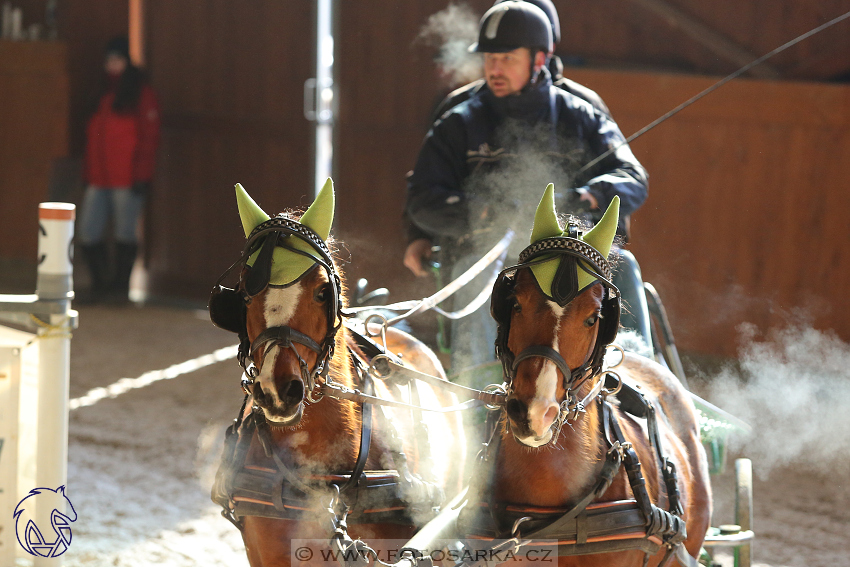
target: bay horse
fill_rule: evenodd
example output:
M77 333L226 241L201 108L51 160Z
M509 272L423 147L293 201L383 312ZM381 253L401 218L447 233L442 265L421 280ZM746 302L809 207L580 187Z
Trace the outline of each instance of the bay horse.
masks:
M433 413L425 421L420 412L404 407L374 407L356 397L362 393L413 405L446 406L456 402L454 395L422 384L383 383L369 370L371 356L384 352L400 358L405 366L446 379L435 353L414 338L390 327L381 345L354 331L354 326L344 321L344 279L328 246L334 206L334 191L330 178L300 220L291 214L267 215L238 184L237 201L247 241L242 257L222 276L210 299L210 316L215 325L240 334L239 360L246 372L243 382L246 397L238 417L228 431L221 465L212 491L213 500L223 506L223 515L240 528L251 567L322 564L321 548L326 548L337 517L345 521L353 537L381 541L410 539L418 526L431 518L445 498L460 490L465 443L459 418ZM234 267L241 267L240 284L233 290L219 284ZM298 540L310 539L308 555L293 556ZM440 460L430 459L430 444L440 443Z
M619 292L613 284L607 259L616 231L619 201L616 197L601 221L585 235L575 223L562 228L555 211L553 186L549 185L537 210L530 246L521 253L518 265L503 271L494 287L490 309L498 324L497 353L504 367L507 397L500 421L473 477L482 479L457 521L461 533L475 541L514 537L525 540L558 542L559 566L619 566L666 565L675 558L684 565L695 565L712 514L707 461L700 439L696 413L687 393L675 376L654 361L621 351L619 365L611 371L602 368L605 354L619 327Z

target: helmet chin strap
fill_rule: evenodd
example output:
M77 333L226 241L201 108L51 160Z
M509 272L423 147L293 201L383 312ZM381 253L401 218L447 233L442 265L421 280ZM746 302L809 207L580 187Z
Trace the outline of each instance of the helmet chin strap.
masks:
M540 71L536 67L535 63L537 51L536 50L531 52L530 73L530 79L527 86L532 86L536 84Z
M535 63L537 53L543 51L539 50L531 51L530 74L530 78L528 82L522 90L524 91L537 84L539 78L542 72L543 68L547 67L549 58L547 54L542 65L537 67Z

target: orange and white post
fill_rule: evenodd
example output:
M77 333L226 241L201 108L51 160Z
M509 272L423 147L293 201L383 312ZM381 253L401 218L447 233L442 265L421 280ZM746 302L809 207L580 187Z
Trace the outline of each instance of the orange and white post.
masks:
M37 319L39 346L38 394L38 434L36 464L36 482L38 486L54 489L67 483L70 358L71 330L77 314L70 309L73 296L73 246L75 205L67 203L41 203L39 207L39 231L37 281L38 303L50 304L48 320ZM35 558L34 567L61 565L62 557ZM36 512L39 519L38 525L51 526L50 510L41 510L37 507Z

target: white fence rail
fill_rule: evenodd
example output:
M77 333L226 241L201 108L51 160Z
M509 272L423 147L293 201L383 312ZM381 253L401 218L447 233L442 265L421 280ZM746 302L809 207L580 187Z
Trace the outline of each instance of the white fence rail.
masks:
M71 329L76 327L77 313L70 308L73 295L73 272L72 267L75 206L67 203L42 203L39 207L39 244L36 294L27 295L0 295L0 320L25 328L33 333L0 327L0 565L15 565L15 555L33 558L18 545L13 513L19 501L35 488L48 488L55 490L67 482L68 412ZM52 509L43 509L35 508L37 526L50 527ZM34 557L34 566L61 567L62 558Z

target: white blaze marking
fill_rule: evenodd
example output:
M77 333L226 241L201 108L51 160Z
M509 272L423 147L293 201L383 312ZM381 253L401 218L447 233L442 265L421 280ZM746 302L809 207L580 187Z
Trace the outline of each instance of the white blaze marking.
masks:
M267 328L279 326L287 326L294 313L303 288L300 282L291 286L283 288L269 288L265 299L264 308L264 312Z
M269 288L266 295L264 305L264 313L266 328L287 326L295 312L300 297L304 289L300 282L291 286L283 288ZM279 398L276 390L273 386L273 373L277 356L280 348L273 346L266 354L258 379L265 393L272 396L272 400L275 404L279 403Z
M543 358L541 369L536 381L535 397L530 402L528 408L529 425L532 431L539 436L543 436L550 427L551 423L542 423L547 412L553 404L557 405L556 397L558 381L557 367L551 360ZM564 308L549 300L549 305L555 318L555 322L553 330L552 347L555 351L559 351L559 335L561 320L564 313Z

